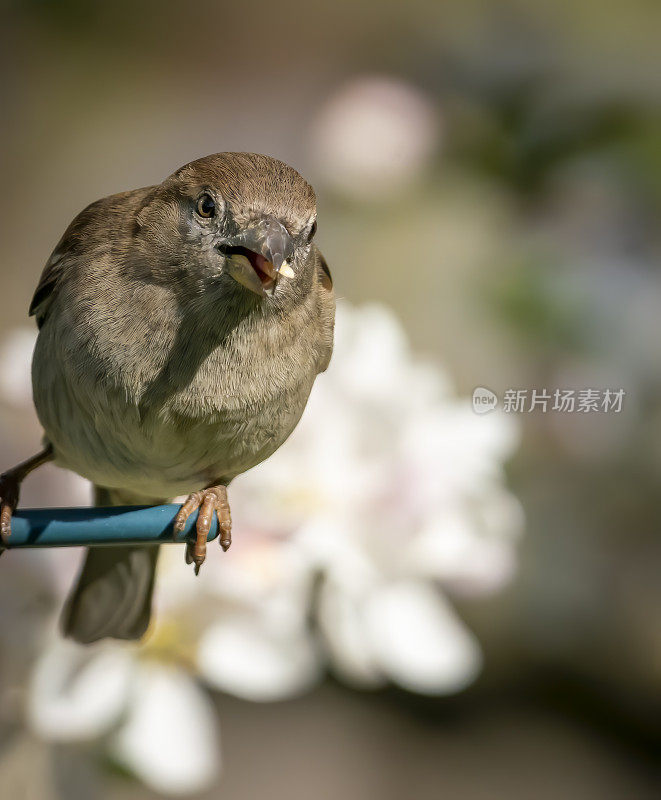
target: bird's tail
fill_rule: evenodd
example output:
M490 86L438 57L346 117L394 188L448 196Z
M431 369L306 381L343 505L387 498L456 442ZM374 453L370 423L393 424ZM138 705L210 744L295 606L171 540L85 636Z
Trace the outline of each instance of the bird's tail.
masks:
M127 639L140 639L149 625L158 547L154 546L89 547L79 578L64 606L61 621L63 634L83 644L88 644L104 638ZM139 499L125 492L95 487L95 505L99 506L161 503L162 501Z

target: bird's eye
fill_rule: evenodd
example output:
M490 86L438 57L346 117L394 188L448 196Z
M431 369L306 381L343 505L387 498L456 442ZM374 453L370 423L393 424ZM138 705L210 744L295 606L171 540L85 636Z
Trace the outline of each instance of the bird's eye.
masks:
M316 233L317 229L317 223L316 218L312 225L307 239L308 243L311 243Z
M210 218L214 216L216 211L216 205L214 200L208 193L204 193L197 199L196 210L199 216L205 218Z

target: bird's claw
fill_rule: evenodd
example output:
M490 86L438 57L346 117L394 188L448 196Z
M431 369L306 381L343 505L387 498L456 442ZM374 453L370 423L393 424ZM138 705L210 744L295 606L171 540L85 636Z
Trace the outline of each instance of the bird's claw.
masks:
M225 552L231 544L231 519L226 487L221 485L195 492L188 496L175 518L173 526L173 537L176 541L185 528L187 519L195 510L199 509L198 517L196 523L196 537L195 542L187 542L185 558L187 563L194 563L196 576L206 558L207 537L210 529L214 512L218 516L220 545Z
M11 517L18 504L20 487L20 480L10 472L0 475L0 547L4 547L8 546L11 533Z

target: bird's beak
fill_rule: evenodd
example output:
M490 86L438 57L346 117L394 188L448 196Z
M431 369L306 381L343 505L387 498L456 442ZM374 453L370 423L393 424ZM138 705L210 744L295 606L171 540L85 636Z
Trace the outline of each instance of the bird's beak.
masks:
M274 290L280 276L292 278L295 274L289 262L294 252L294 243L288 231L276 218L264 217L254 221L237 235L223 241L219 246L219 250L226 255L229 261L228 271L237 282L259 295L263 297L268 289Z

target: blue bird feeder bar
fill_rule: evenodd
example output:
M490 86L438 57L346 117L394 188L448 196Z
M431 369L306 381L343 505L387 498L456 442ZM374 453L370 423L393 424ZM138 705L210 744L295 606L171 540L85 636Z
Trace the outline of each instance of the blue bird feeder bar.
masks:
M14 512L11 525L12 531L6 546L8 550L37 547L98 546L129 545L133 544L154 545L173 543L173 523L181 505L170 504L155 507L135 506L92 507L35 509L19 509ZM188 519L184 530L178 535L177 542L195 541L195 524L197 517L196 511ZM218 521L214 513L207 541L212 540L218 536Z

